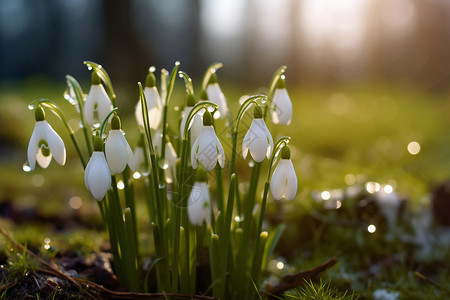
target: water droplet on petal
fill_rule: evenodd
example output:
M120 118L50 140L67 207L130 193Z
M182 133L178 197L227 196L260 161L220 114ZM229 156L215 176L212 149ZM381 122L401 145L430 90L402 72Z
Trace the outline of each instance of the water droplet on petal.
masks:
M23 171L28 172L32 171L30 166L29 165L28 161L26 161L23 165Z
M251 168L254 167L255 163L253 160L252 160L250 160L248 164L250 168L251 166Z
M70 104L75 105L77 104L77 101L72 88L68 87L64 92L63 97L64 95L64 99L66 99Z

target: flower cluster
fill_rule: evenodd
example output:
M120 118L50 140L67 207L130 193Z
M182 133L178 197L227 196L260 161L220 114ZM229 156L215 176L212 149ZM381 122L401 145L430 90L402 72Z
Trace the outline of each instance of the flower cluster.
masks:
M153 67L149 69L144 88L140 85L140 98L135 108L135 117L140 131L139 140L133 152L125 136L115 103L115 95L108 74L101 66L91 62L85 62L93 70L90 91L86 96L77 82L70 76L66 76L71 92L70 97L76 98L84 136L89 157L86 163L74 134L58 106L54 102L38 100L34 102L36 124L28 148L28 161L33 171L37 162L43 169L48 166L53 156L59 164L64 165L66 158L65 145L61 138L45 120L44 108L48 108L64 121L85 170L84 177L86 188L98 202L109 232L117 271L126 286L133 290L139 290L137 274L139 258L133 178L146 177L149 212L155 236L155 247L158 257L173 255L172 259L163 259L157 267L161 290L178 292L177 275L193 275L192 253L180 255L180 241L184 240L187 246L192 236L183 232L193 226L200 232L209 228L213 234L210 242L212 263L221 256L234 259L236 264L250 255L248 248L255 247L252 269L260 271L263 254L259 253L267 235L262 232L262 221L269 189L274 199L294 200L298 184L288 144L290 137L283 137L275 143L266 123L266 110L270 110L270 118L274 124L290 124L292 117L292 103L285 87L284 66L277 71L271 84L269 96L257 95L249 97L240 107L236 119L229 126L232 146L228 198L225 202L222 172L227 162L225 149L216 133L215 125L224 119L231 120L231 111L218 82L216 71L222 64L213 64L206 73L199 97L195 96L191 80L185 72L180 72L186 83L186 104L179 116L179 129L168 128L169 102L178 68L177 63L171 73L162 72L161 91L158 90ZM269 162L264 192L259 217L256 223L252 221L260 168L255 166L244 204L236 200L237 210L234 209L234 199L239 197L238 176L236 161L239 122L252 105L253 119L242 141L241 153L244 160L249 156L258 166L267 158ZM221 263L222 267L213 270L212 276L222 280L214 289L214 294L220 298L224 298L229 272L229 264ZM215 169L216 174L216 196L211 198L208 176ZM239 229L243 232L244 238L233 256L227 252L239 237ZM243 294L250 293L247 289L250 285L246 278L234 283ZM122 178L124 187L123 202L117 187L117 176ZM241 213L243 222L232 225L232 214ZM172 268L172 283L167 285L168 273ZM272 175L271 170L279 156L280 160ZM189 291L184 282L179 282L180 288ZM260 277L257 272L252 280L257 283ZM258 235L254 239L250 238L255 231ZM186 258L190 263L177 261ZM168 245L174 246L172 250L168 251Z

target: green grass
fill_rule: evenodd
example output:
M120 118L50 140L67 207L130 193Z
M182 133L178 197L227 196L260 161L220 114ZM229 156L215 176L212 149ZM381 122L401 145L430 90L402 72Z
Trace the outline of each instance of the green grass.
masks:
M448 245L439 244L426 257L419 257L415 246L408 241L387 238L387 229L380 224L374 234L367 233L367 224L360 222L354 208L357 199L347 199L340 210L330 211L323 209L323 203L315 200L312 195L317 192L347 188L346 175L350 174L357 178L355 185L370 181L392 185L399 194L407 200L407 211L397 226L400 234L406 238L414 234L411 222L419 213L429 208L430 194L434 186L450 177L450 138L448 134L450 105L448 94L437 94L418 90L413 86L379 85L340 86L331 88L297 87L287 79L287 87L294 104L294 118L290 127L268 125L275 139L283 134L292 136L291 151L299 182L298 196L291 202L276 203L269 199L267 211L271 223L284 222L287 226L276 254L288 256L289 272L313 268L333 256L338 257L339 263L323 274L324 282L305 284L285 299L356 299L352 291L362 299L372 299L374 290L383 289L399 293L402 299L445 299L449 297L447 290L438 288L414 275L415 270L422 271L441 287L446 287L450 281ZM34 125L33 113L27 110L27 104L37 98L48 98L60 104L68 115L75 116L75 110L61 97L64 89L45 81L32 81L17 85L3 86L0 90L1 117L3 121L0 136L12 148L11 157L2 158L0 169L0 201L11 200L22 208L36 208L43 215L68 217L79 213L82 221L95 227L100 219L96 202L85 189L81 167L66 132L54 115L49 120L65 141L68 153L67 165L62 167L52 162L48 169L25 174L21 169L26 157L26 147ZM32 249L42 249L44 238L50 238L56 250L72 249L81 254L97 251L106 238L104 234L98 234L94 228L61 233L49 224L18 225L10 220L0 220L0 225L14 232L17 240ZM133 147L137 137L132 111L137 99L129 101L125 110L131 113L123 118L124 129ZM222 89L231 102L232 111L237 112L237 99L249 90L238 85L224 82ZM375 274L367 274L370 267L392 256L395 260ZM173 105L182 105L184 98L182 83L177 83ZM26 258L17 256L13 261L19 273L34 266L25 264ZM248 162L238 158L238 169L242 170L241 179L249 177ZM416 156L408 153L407 144L416 140L421 146L421 150ZM71 209L68 204L73 196L81 197L83 204L79 210ZM141 208L139 218L141 228L148 228L146 210ZM149 248L149 234L142 234L143 248ZM318 221L312 212L318 212L326 218ZM433 227L429 233L438 237L439 228ZM121 106L127 102L119 95L118 101ZM81 142L81 131L76 134ZM172 131L177 128L171 122ZM38 185L40 177L45 179ZM227 127L219 122L222 129Z

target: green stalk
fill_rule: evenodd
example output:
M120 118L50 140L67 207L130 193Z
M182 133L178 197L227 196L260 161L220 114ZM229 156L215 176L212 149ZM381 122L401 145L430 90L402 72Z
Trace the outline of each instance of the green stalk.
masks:
M151 175L153 182L154 188L153 188L155 203L156 201L157 222L159 230L160 228L158 238L154 237L155 243L155 248L159 244L161 252L159 257L168 257L168 251L167 249L168 241L166 237L164 229L165 227L165 221L163 217L162 204L161 194L157 192L159 192L159 182L157 165L156 156L153 145L149 123L149 119L147 107L147 103L145 97L142 86L140 82L138 82L141 100L143 118L144 122L144 129L149 149L150 155L151 166L152 170ZM170 285L168 260L167 259L162 261L162 264L157 266L159 273L162 277L163 287L167 287Z
M139 265L138 250L136 247L136 241L135 239L136 235L135 226L132 214L132 212L128 206L124 212L124 217L125 221L124 222L126 230L127 236L127 242L129 249L129 256L127 259L129 262L129 266L131 270L129 280L131 291L139 291L140 289L138 274L139 274Z
M255 244L254 253L258 253L260 246L260 233L262 229L262 225L264 218L265 210L272 173L272 168L274 164L274 160L277 158L279 151L281 147L288 144L290 140L290 137L281 137L276 143L273 150L271 158L269 162L264 189L263 195L258 222L256 230L256 235L257 233ZM253 257L252 270L252 277L256 284L259 284L258 277L259 279L259 273L261 270L261 262L263 258L262 256L260 260L256 255Z
M202 90L206 90L206 88L209 82L211 75L216 72L216 70L224 66L223 65L222 63L214 63L210 65L206 71L202 81Z
M123 178L124 186L125 202L125 206L130 209L130 214L132 229L131 233L133 238L133 246L136 250L137 258L139 263L139 254L138 231L137 226L136 209L134 191L134 185L130 178L130 170L128 166L127 166L122 174Z
M285 64L277 69L272 77L272 78L269 85L269 91L268 102L272 102L273 97L276 87L278 79L282 76L285 71L287 67ZM263 107L263 119L265 120L267 116L267 103L265 103Z

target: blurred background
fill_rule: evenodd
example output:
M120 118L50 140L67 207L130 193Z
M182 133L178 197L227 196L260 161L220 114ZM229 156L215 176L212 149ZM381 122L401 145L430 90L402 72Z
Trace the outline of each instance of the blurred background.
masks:
M429 270L437 274L442 270L446 274L443 280L433 277L445 287L450 282L449 257L450 233L444 238L432 232L433 226L450 226L450 83L450 0L127 0L0 0L0 226L13 227L18 240L38 248L49 237L72 226L103 231L96 203L84 186L82 169L64 126L54 115L48 113L48 120L66 143L68 158L64 168L53 161L48 168L26 173L23 168L28 142L35 123L33 113L26 106L35 99L46 98L55 101L67 114L79 140L82 136L75 108L62 97L66 88L65 75L70 74L79 81L86 94L90 89L90 73L82 61L94 61L105 67L113 82L126 136L132 148L136 145L138 132L134 117L134 108L138 100L137 81L144 81L149 67L155 65L158 83L161 68L171 70L176 60L181 62L180 69L192 76L197 96L202 75L210 64L221 61L225 66L218 71L219 82L235 116L241 95L266 92L273 72L282 65L287 65L286 85L294 106L293 120L289 127L267 123L274 138L286 135L293 136L291 151L299 182L297 198L290 202L269 203L267 216L273 226L282 221L289 224L279 250L282 256L291 259L298 269L312 267L335 255L341 258L341 266L335 272L333 279L361 293L377 287L376 280L402 285L411 295L405 299L430 299L430 294L418 296L421 288L409 274L424 265L407 260L413 255L423 255L430 261ZM371 281L366 278L373 263L394 253L401 257L399 267L402 280L392 274L384 279L375 272ZM169 114L178 114L185 98L183 80L177 79ZM387 204L381 211L393 211L399 222L389 229L379 211L373 209L376 199L384 199ZM230 151L226 136L227 125L218 123L216 127L226 151ZM237 158L241 178L249 177L248 161ZM87 240L83 231L70 245L84 245ZM143 208L141 221L148 220Z
M220 61L225 65L223 72L226 77L241 81L260 82L267 79L275 68L283 64L289 65L289 76L292 83L329 85L345 82L384 81L407 82L427 89L447 90L449 81L450 28L448 21L450 14L450 2L443 0L250 0L174 0L167 1L133 0L124 1L116 0L0 0L0 80L5 81L18 81L34 76L45 76L59 81L67 73L85 80L89 77L81 64L84 60L96 61L106 66L117 84L130 84L142 79L142 75L148 66L164 67L171 66L175 60L181 61L183 69L193 76L200 75L211 62Z

